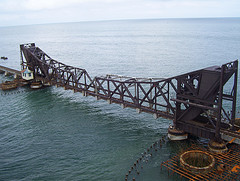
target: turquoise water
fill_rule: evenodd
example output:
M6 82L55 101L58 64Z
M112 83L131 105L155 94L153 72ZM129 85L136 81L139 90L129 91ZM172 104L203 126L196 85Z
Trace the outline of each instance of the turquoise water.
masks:
M80 94L54 87L33 91L23 87L6 93L0 90L0 180L120 180L124 180L125 175L136 160L152 143L164 136L171 121L159 117L156 121L151 114L138 114L132 109L123 109L118 105L113 104L109 105L104 101L98 101L91 97L84 97ZM210 66L222 64L240 58L240 18L219 19L199 19L143 20L89 22L7 27L0 27L0 56L8 56L8 61L0 60L0 65L20 69L20 61L19 44L33 42L53 58L67 64L86 69L92 77L100 75L113 74L140 77L168 77ZM168 177L167 172L160 172L160 163L166 160L178 150L175 145L168 142L159 153L139 176L138 180L177 180L177 177ZM11 78L0 75L0 82ZM238 95L238 111L239 109L239 93Z

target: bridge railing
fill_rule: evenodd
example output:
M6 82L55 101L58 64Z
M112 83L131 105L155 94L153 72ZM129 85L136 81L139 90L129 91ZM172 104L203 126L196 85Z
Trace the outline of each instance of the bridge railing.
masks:
M30 44L25 44L20 46L21 50L22 64L22 69L26 68L27 67L31 69L34 73L35 77L44 81L53 83L54 84L65 87L66 89L69 88L73 88L79 91L86 90L88 85L92 80L85 69L78 68L64 64L53 59L43 51L39 48L37 46L36 48L34 43ZM25 58L25 60L24 61L23 54Z
M170 79L148 78L136 78L114 75L108 75L104 77L99 77L91 78L85 69L78 68L66 65L53 59L34 44L28 44L24 45L21 45L21 49L22 65L24 69L27 65L34 72L35 76L44 81L47 81L58 86L62 86L66 89L73 89L74 91L83 92L83 95L90 95L95 96L99 99L103 99L108 100L109 103L118 103L122 105L122 107L129 107L136 108L137 112L146 112L153 113L156 118L160 116L173 119L175 111L174 102L170 100L171 96L175 96L176 92L176 80L174 83L174 78ZM26 60L25 62L23 56L24 56Z
M174 84L173 80L169 79L164 79L157 81L151 78L145 79L126 77L114 75L108 75L104 77L95 77L93 82L88 87L88 94L95 96L99 99L105 99L110 103L114 102L115 103L121 104L123 108L128 107L136 108L137 112L144 112L153 113L156 118L160 116L172 119L175 111L174 104L171 100L171 96L174 96L176 92L176 87Z

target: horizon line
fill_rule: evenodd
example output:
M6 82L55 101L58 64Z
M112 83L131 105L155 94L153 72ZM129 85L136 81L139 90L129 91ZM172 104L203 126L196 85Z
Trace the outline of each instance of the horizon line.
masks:
M11 27L29 26L40 25L60 24L75 23L86 23L103 22L120 21L129 21L146 20L172 20L189 19L235 19L240 18L240 17L170 17L168 18L141 18L137 19L133 18L125 19L111 19L93 20L88 20L74 21L58 22L40 23L32 24L28 24L10 25L5 25L1 26L0 24L0 28Z

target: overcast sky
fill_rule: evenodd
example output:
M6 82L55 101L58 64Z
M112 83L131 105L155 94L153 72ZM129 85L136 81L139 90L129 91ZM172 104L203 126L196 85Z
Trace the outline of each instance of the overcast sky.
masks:
M31 24L57 23L60 22L71 22L88 21L107 20L132 19L171 18L177 18L222 17L240 17L240 0L0 0L0 26L9 26Z

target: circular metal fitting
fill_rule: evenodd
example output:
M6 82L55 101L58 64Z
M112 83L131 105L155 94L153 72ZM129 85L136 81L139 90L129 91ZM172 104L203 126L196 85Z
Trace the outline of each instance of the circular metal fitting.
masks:
M215 158L210 154L206 152L198 150L193 150L185 152L181 155L180 156L180 165L188 170L192 171L191 172L199 174L200 173L207 173L210 171L211 171L215 164Z

